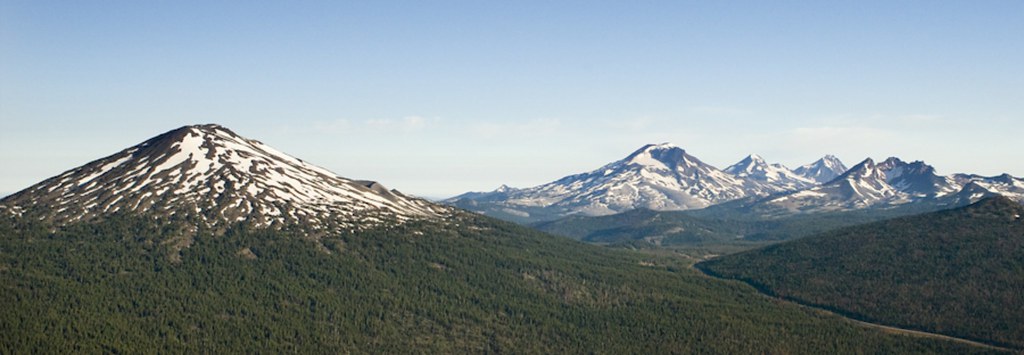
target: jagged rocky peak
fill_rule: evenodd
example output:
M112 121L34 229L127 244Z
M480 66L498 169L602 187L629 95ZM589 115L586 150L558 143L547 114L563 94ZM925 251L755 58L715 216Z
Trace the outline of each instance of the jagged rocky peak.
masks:
M890 157L878 164L879 168L887 172L890 178L894 178L904 174L934 174L934 167L919 160L911 162L907 162L895 157Z
M787 173L792 173L789 169L780 164L769 164L760 156L756 154L750 154L740 161L724 169L722 171L739 176L764 177L765 175L778 174L784 169Z
M887 180L901 176L904 172L905 169L909 164L900 159L896 157L890 157L885 160L877 164L878 169L886 173Z
M841 175L838 179L856 179L875 178L879 177L884 181L885 176L883 172L877 168L875 161L871 158L867 158L851 168L845 173Z
M936 176L934 167L919 160L908 163L896 157L891 157L878 164L878 169L885 172L887 180L890 182L901 178L913 177Z
M880 167L889 168L901 165L903 165L908 164L905 162L897 157L889 157L877 165Z
M831 181L814 187L781 196L764 201L762 205L772 208L779 208L795 212L808 212L842 210L863 208L880 204L902 203L907 201L904 194L890 186L886 181L884 172L879 169L873 159L867 158Z
M1014 184L1015 182L1019 182L1020 179L1016 178L1011 175L1007 173L1002 174L991 178L992 181L1008 184Z
M845 210L877 206L886 207L921 201L926 201L947 205L960 205L988 195L988 191L1000 191L1000 189L985 184L984 179L977 179L966 176L959 178L936 175L933 167L921 161L907 162L895 157L891 157L879 163L870 158L866 159L835 179L820 186L781 197L767 202L767 204L805 211ZM965 186L964 184L972 181L977 181ZM1001 189L1006 192L1012 189Z
M865 160L851 168L846 172L835 179L831 182L822 186L836 185L843 187L847 198L855 197L863 202L868 204L873 203L879 199L888 198L899 194L898 191L888 184L885 173L875 161L870 158L866 158Z
M780 164L769 164L760 156L752 153L739 162L722 170L725 172L733 175L739 178L748 179L764 185L767 193L773 193L796 190L813 186L816 182L800 175Z
M411 218L436 216L442 208L422 200L408 198L373 181L356 181L340 177L327 170L280 152L258 141L244 138L224 127L212 123L182 127L157 136L130 148L71 170L3 199L0 203L13 210L40 213L42 218L64 223L94 218L113 213L156 213L197 219L213 224L247 221L260 226L285 223L298 223L314 228L330 226L345 228L385 221L399 221Z
M762 157L756 154L751 154L740 161L733 165L722 170L726 172L735 175L748 175L758 171L764 171L770 166Z
M934 197L947 195L953 193L962 188L961 184L951 177L944 177L936 174L934 167L918 160L908 163L895 157L890 157L879 165L879 169L885 172L887 182L895 188L903 192L919 197Z
M830 154L826 154L826 155L822 157L819 161L826 164L830 166L839 166L843 165L839 158L834 155Z
M755 162L759 164L767 164L764 159L760 155L756 154L750 154L743 159L746 161Z
M829 154L812 163L800 167L794 170L795 173L818 183L825 183L830 181L845 173L848 169L836 156Z

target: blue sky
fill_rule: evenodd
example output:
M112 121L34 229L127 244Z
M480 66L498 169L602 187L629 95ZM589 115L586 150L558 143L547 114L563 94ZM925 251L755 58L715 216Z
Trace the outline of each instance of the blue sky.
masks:
M524 188L595 168L622 157L646 143L672 142L712 165L724 168L752 152L794 168L831 152L851 165L867 157L924 160L943 173L1024 174L1024 1L615 1L442 1L277 2L179 1L0 1L0 195L13 192L181 125L214 122L350 178L373 179L410 193L441 198L469 190L490 190L503 183Z

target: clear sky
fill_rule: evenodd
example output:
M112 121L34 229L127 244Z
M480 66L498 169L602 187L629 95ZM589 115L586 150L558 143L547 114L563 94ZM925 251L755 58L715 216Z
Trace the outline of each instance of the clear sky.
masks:
M173 128L193 123L217 123L347 177L378 180L390 187L422 196L443 197L470 190L490 190L503 183L524 188L595 168L622 157L646 143L672 142L721 169L752 153L794 168L831 152L852 165L867 157L926 161L941 173L1024 174L1024 1L373 1L0 1L0 195L10 193Z

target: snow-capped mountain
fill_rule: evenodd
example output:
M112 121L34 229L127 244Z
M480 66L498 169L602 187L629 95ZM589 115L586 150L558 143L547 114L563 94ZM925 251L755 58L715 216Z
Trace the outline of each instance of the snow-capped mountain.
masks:
M447 199L448 201L453 200L492 200L506 198L508 194L519 190L519 189L502 184L496 189L491 191L475 192L469 192Z
M965 186L975 186L979 189L986 191L993 194L999 194L1024 204L1024 179L1012 176L1008 174L1003 174L998 176L988 177L971 174L955 174L950 178L954 181Z
M568 176L553 182L535 187L520 189L505 188L488 193L473 193L461 195L445 201L456 206L507 218L523 221L546 219L572 214L603 215L639 208L658 210L682 210L706 207L718 203L749 196L752 191L762 191L768 189L754 180L735 177L701 161L675 145L665 143L647 145L637 150L625 158L611 163L590 172Z
M594 216L612 214L639 208L655 210L679 210L698 209L733 201L720 207L726 210L737 209L774 214L852 210L868 208L887 208L923 201L936 208L973 203L986 196L1000 194L1024 203L1024 180L1007 175L994 177L960 174L949 176L938 175L933 167L920 161L906 162L894 156L878 163L869 158L849 169L835 156L829 155L793 171L780 164L770 164L754 153L721 171L688 154L681 148L666 143L645 146L623 159L586 173L568 176L550 183L529 188L517 189L502 185L499 189L489 192L471 192L443 201L447 204L509 220L528 223L554 219L575 214Z
M755 195L765 195L773 193L798 190L817 185L816 181L800 175L780 164L769 164L761 157L755 154L751 154L739 162L722 170L725 172L740 178L753 180L760 183L769 189L768 191L758 192L754 192Z
M796 174L811 180L819 184L823 184L828 182L845 173L848 169L838 158L832 155L825 155L824 157L810 164L799 167L792 171Z
M945 196L960 190L963 184L958 183L951 177L945 177L937 175L934 168L921 161L916 161L908 163L894 157L891 157L879 164L879 169L885 172L886 182L899 191L906 193L915 198L932 198Z
M958 174L953 176L939 176L933 167L920 161L908 162L892 157L877 164L870 158L851 168L844 174L823 185L784 195L766 199L758 203L762 207L779 208L793 212L810 212L859 209L871 207L890 207L909 203L928 202L938 205L958 205L972 203L994 194L1000 194L1024 203L1024 180L1004 174L997 177L983 177L975 175Z
M850 169L840 176L825 184L808 189L768 199L760 204L783 208L792 211L822 211L864 208L883 203L890 204L897 204L909 202L909 196L890 185L887 181L885 171L871 159L868 158Z
M356 228L388 220L396 221L436 216L446 208L388 190L376 182L351 180L280 152L260 142L241 137L226 128L216 125L195 125L172 130L130 148L71 170L0 200L0 207L19 214L28 213L60 223L91 219L114 213L139 213L143 211L181 218L193 218L211 225L247 221L259 226L290 223L299 223L310 228Z

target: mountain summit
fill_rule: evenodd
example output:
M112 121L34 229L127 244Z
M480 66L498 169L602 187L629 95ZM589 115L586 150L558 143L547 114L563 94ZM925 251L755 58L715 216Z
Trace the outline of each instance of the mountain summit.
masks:
M957 206L978 201L984 197L999 194L1020 202L1024 202L1024 180L1007 175L999 177L985 177L959 174L951 176L936 175L934 167L921 161L906 162L896 157L891 157L879 163L869 158L827 183L801 191L767 199L758 203L763 207L805 212L858 209L872 207L884 208L918 202L927 202L940 206Z
M759 155L753 154L722 170L703 162L678 146L668 143L645 145L624 158L589 172L567 176L556 181L534 187L518 189L505 186L490 192L470 192L442 201L454 206L521 223L542 222L572 215L597 216L613 214L635 209L646 209L662 211L699 209L741 199L725 207L772 214L836 211L870 208L887 208L924 201L935 208L960 206L997 193L1019 202L1024 202L1024 180L1006 174L994 177L960 174L949 176L937 175L933 167L920 161L908 162L892 157L878 163L869 158L849 169L835 155L826 155L814 162L792 170L780 164L769 163Z
M639 208L658 210L682 210L700 208L748 196L751 191L763 189L761 184L748 179L738 178L701 161L678 146L668 143L645 145L624 158L589 172L567 176L551 183L523 189L504 189L487 193L470 193L461 195L445 201L456 206L508 219L522 221L535 221L575 214L592 215L606 215Z
M664 143L660 144L648 144L633 152L622 161L626 164L646 167L656 170L676 170L699 166L703 164L697 159L687 154L685 150L671 143Z
M821 184L826 183L845 173L848 169L838 158L833 155L825 155L824 157L810 164L799 167L793 171L797 174Z
M424 201L407 197L395 191L389 191L376 182L356 181L340 177L331 172L280 152L258 141L244 138L221 126L209 124L180 127L117 153L68 171L0 200L0 206L16 213L38 213L41 218L63 223L89 219L112 213L135 213L144 211L182 218L194 218L212 225L248 220L258 227L280 223L299 223L314 228L352 228L364 223L434 216L440 208Z
M778 192L797 190L809 187L816 185L815 180L800 175L780 164L769 164L761 157L755 154L751 154L739 162L722 170L725 172L741 178L751 179L766 185L772 189L771 193Z
M887 183L886 168L891 169L890 165L877 165L873 159L867 158L830 182L816 187L774 198L763 203L796 211L818 210L822 211L864 208L880 204L899 204L910 202L910 196Z
M936 174L934 167L921 161L907 163L896 157L891 157L879 164L879 168L886 172L886 181L897 189L916 197L932 197L943 196L957 191L962 187L951 177L943 177Z

